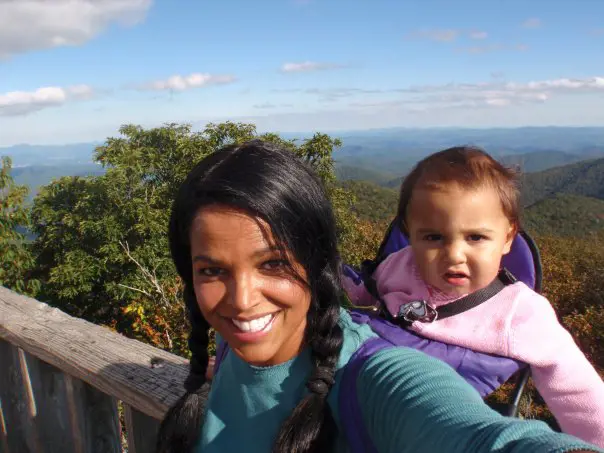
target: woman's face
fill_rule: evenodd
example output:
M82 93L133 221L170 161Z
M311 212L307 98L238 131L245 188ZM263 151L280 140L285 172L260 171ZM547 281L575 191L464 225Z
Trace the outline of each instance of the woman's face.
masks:
M288 273L288 268L266 223L241 211L218 205L203 207L193 221L190 234L194 289L201 312L209 323L228 343L230 348L245 361L256 366L267 366L282 363L295 357L301 349L306 325L306 316L310 306L310 293L307 287ZM305 269L291 257L286 258L299 276L306 279Z

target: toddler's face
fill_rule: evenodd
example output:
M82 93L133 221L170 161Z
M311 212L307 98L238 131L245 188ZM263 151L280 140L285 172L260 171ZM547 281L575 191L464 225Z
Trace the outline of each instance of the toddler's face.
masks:
M440 189L428 189L418 188L413 193L407 213L407 223L409 235L417 266L425 282L452 296L462 296L487 286L498 274L502 256L509 252L514 234L514 229L505 214L497 192L490 187L468 190L455 185L450 185Z

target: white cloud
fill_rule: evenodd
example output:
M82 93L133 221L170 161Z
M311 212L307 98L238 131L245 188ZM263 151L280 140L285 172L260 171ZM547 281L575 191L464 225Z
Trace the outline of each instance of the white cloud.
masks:
M451 29L422 29L414 31L408 34L406 39L420 39L438 42L447 43L455 41L463 37L473 40L483 40L488 38L488 34L486 31L478 30L468 30L449 28Z
M291 90L296 92L316 96L319 103L329 102L355 108L404 108L408 110L427 110L435 108L503 107L543 103L564 94L597 93L604 94L604 77L595 77L583 79L562 78L522 83L504 82L501 77L492 77L489 82L466 84L449 84L422 86L413 86L405 88L375 89L342 88Z
M484 31L473 31L469 33L469 36L471 39L480 40L486 39L488 37L488 33Z
M528 28L532 29L539 28L543 25L541 19L537 18L529 18L522 23L523 28Z
M333 63L305 61L306 62L294 63L284 63L281 68L281 72L286 73L309 72L322 70L337 69L345 66Z
M141 90L162 91L167 90L176 91L180 91L212 85L217 85L233 83L236 79L236 77L229 75L214 75L206 73L194 73L186 76L178 75L174 75L164 80L157 80L136 87Z
M408 36L408 38L414 39L425 39L433 41L442 42L450 42L455 40L462 34L461 30L455 29L423 29L412 32Z
M79 85L65 88L59 87L43 87L36 90L28 92L24 91L14 91L0 94L0 116L15 116L24 115L47 108L59 106L69 101L87 99L91 98L94 94L93 89L86 85Z
M473 54L482 54L495 52L500 51L518 51L520 52L528 50L528 46L524 44L512 45L505 45L497 43L492 44L479 46L461 47L456 48L456 50L461 52Z
M80 45L92 39L113 23L131 26L143 20L153 0L0 0L0 58L6 58L16 54L61 46L75 46Z
M410 101L418 103L468 105L468 106L485 105L499 107L545 102L560 94L581 93L604 93L604 77L590 77L592 78L578 79L564 78L529 82L525 83L503 82L494 82L470 84L453 84L411 87L407 89L397 90L402 93L407 93L411 95Z
M291 104L280 104L264 103L262 104L257 104L253 105L254 110L255 109L268 109L285 108L289 108L294 106Z

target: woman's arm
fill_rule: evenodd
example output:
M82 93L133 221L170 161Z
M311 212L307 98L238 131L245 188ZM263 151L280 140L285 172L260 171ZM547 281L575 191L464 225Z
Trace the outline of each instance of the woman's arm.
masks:
M380 351L367 360L358 376L357 387L359 402L366 428L376 448L379 453L422 452L437 452L466 453L496 451L500 453L535 452L602 451L571 436L554 432L545 423L538 421L528 421L503 417L488 407L476 392L447 365L440 361L414 350L398 347Z

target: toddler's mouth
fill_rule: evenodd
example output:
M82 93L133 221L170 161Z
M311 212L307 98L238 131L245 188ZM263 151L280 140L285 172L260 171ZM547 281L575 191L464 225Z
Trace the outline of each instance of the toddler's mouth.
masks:
M466 283L469 277L468 275L462 272L448 272L444 274L444 278L449 284L457 286L462 285Z

